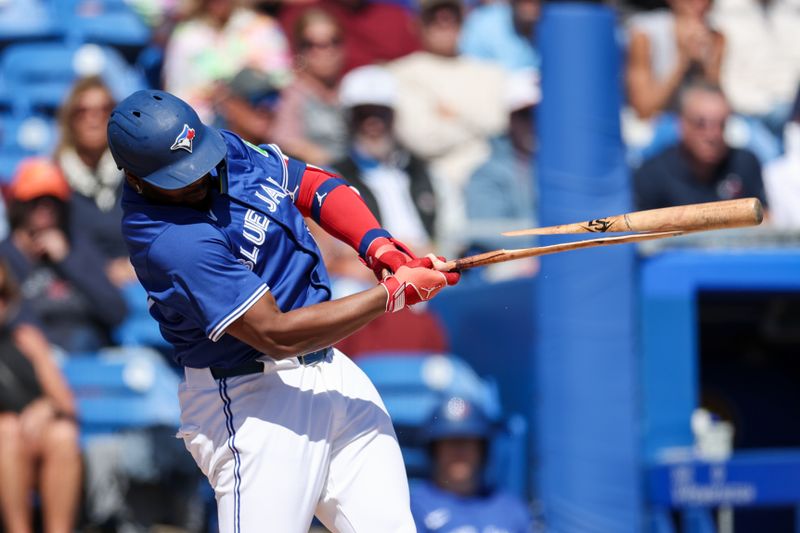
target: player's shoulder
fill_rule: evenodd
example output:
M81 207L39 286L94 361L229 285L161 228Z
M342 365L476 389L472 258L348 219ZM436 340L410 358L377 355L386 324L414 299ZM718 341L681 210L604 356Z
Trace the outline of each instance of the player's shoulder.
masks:
M227 154L226 158L229 166L229 172L241 172L255 164L257 166L274 165L280 168L285 157L278 146L273 144L264 144L256 145L229 131L222 129L220 131L227 146ZM239 163L247 161L244 166Z
M221 264L225 264L236 260L231 250L229 241L223 232L212 224L201 222L192 222L181 224L174 224L164 227L163 231L156 236L143 251L142 258L148 272L169 272L176 271L212 269Z
M209 214L189 207L162 205L151 203L129 190L124 190L122 202L123 213L121 226L124 238L129 244L134 244L138 247L147 247L163 234L184 233L209 231L214 229L209 223Z
M227 240L223 231L209 221L208 214L198 213L178 223L174 222L164 225L158 235L154 236L150 246L151 254L155 252L170 254L174 254L178 251L183 252L195 249L202 245L226 244Z

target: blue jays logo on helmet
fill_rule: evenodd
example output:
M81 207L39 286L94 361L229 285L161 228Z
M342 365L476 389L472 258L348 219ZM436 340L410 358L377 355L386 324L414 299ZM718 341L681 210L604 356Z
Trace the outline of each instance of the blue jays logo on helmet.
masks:
M192 142L195 136L195 129L188 126L188 124L184 124L181 133L176 138L170 149L173 151L180 149L187 150L190 154L192 151Z
M164 189L175 190L193 183L209 172L223 160L227 152L226 142L219 131L202 123L194 109L175 95L160 90L141 90L130 95L117 105L110 116L107 129L109 148L117 165L153 185Z

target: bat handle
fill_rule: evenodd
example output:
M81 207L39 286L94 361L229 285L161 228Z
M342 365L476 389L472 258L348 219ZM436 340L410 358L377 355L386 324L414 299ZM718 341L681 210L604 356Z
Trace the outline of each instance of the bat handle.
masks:
M439 271L444 272L449 272L454 270L457 268L457 264L455 260L450 260L452 261L440 262L434 263L434 268Z

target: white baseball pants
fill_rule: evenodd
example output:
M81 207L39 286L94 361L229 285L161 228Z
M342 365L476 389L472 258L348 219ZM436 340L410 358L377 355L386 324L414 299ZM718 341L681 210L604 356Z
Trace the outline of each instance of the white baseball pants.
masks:
M312 366L303 366L294 358L278 361L264 356L265 372L215 380L208 369L187 369L179 393L182 414L179 435L216 492L220 533L307 533L314 514L330 531L346 533L410 533L416 531L410 511L408 485L401 453L390 418L376 390L366 375L344 354L334 349L328 359Z

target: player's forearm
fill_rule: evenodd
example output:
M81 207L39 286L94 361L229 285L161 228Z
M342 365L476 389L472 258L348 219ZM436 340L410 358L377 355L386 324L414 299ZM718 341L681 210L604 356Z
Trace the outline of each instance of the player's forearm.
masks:
M273 358L282 359L309 353L329 346L348 336L385 312L386 308L387 292L381 285L368 290L343 298L293 310L282 314L274 304L274 300L270 295L265 302L260 302L244 315L241 320L231 325L227 332Z
M380 228L378 221L357 192L338 176L316 168L310 167L304 172L299 192L295 200L297 206L305 216L310 216L328 233L355 249L363 257L370 243L379 236L390 237L389 233Z

